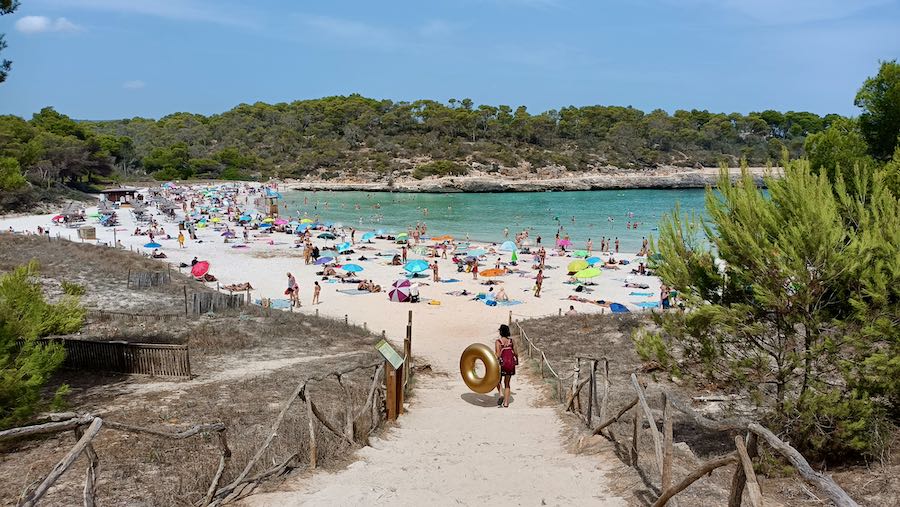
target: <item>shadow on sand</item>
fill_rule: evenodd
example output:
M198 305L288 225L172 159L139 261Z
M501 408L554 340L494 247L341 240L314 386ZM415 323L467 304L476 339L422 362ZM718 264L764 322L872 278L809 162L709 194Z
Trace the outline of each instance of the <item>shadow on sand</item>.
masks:
M483 407L497 407L498 395L495 393L487 394L483 394L468 392L460 396L461 399L472 405ZM514 403L515 398L512 394L510 397L510 403Z

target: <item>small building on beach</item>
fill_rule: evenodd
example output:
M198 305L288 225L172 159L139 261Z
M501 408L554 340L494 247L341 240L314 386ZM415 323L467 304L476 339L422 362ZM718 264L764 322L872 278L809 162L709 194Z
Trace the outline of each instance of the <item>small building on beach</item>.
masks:
M138 189L134 188L120 187L122 188L105 189L100 192L104 200L111 202L127 203L142 199L142 195L138 194Z

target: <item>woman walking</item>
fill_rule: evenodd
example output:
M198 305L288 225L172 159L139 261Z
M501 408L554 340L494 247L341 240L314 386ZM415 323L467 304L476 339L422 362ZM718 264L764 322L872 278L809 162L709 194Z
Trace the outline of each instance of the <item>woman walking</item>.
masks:
M510 337L510 328L506 325L500 325L499 332L500 337L495 342L495 353L500 361L501 378L504 388L498 383L497 388L501 396L498 402L498 406L508 407L511 389L510 386L511 377L515 374L515 368L518 363L518 356L513 342Z

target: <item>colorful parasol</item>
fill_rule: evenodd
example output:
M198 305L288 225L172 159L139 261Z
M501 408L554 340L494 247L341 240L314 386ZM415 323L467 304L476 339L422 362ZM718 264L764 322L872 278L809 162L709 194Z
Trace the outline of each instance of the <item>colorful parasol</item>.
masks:
M388 292L389 300L396 302L405 302L409 300L410 296L410 290L411 284L409 280L405 279L401 279L394 282Z

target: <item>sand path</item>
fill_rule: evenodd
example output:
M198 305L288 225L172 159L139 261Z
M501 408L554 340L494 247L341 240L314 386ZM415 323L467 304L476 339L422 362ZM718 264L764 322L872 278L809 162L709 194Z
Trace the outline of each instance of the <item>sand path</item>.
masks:
M459 377L457 363L461 349L475 341L489 342L496 326L460 319L456 324L434 331L426 314L414 323L414 342L418 362L429 362L435 370L435 374L419 377L408 411L383 437L357 452L355 462L337 473L322 472L288 479L279 492L255 495L245 500L246 505L255 507L297 505L482 505L490 503L505 505L625 505L625 501L609 493L613 471L622 465L613 456L575 455L565 449L561 433L564 428L555 408L546 406L536 381L523 374L515 377L512 403L508 409L497 408L495 395L478 395L468 390Z

